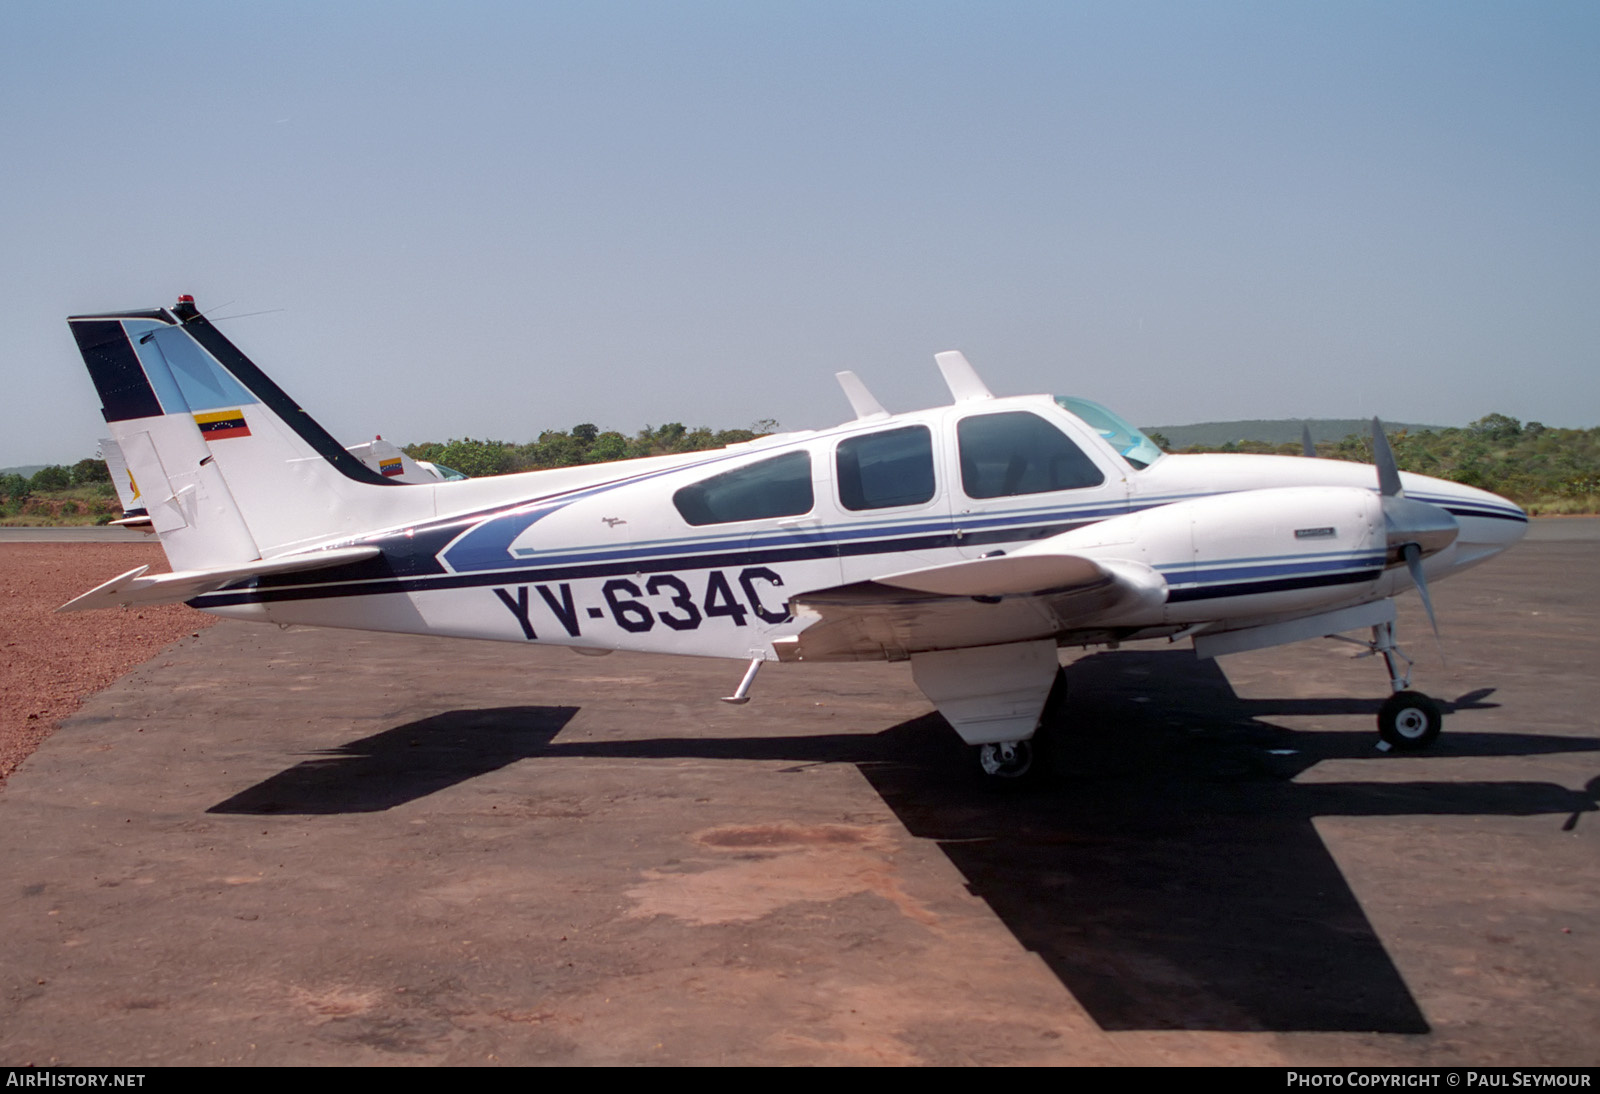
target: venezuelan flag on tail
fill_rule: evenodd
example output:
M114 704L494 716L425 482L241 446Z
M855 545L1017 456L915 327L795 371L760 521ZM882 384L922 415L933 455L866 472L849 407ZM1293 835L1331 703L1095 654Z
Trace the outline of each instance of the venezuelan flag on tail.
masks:
M247 437L252 435L241 409L194 414L194 419L206 441L212 441L235 437Z

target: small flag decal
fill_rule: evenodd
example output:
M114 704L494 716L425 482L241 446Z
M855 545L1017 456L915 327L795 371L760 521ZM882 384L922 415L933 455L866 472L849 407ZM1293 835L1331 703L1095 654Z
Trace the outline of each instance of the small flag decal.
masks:
M383 476L390 477L402 475L404 471L402 460L396 456L395 458L379 459L380 471Z
M195 413L194 418L206 441L226 438L251 436L251 432L240 409Z

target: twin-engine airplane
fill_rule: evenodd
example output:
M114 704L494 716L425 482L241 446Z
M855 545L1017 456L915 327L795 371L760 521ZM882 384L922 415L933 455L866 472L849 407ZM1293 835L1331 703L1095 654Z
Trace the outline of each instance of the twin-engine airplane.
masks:
M745 702L762 661L910 660L914 680L995 777L1018 778L1032 766L1032 739L1059 675L1057 648L1188 637L1202 658L1370 628L1369 650L1385 657L1393 689L1378 718L1382 740L1401 749L1428 745L1442 728L1438 704L1409 688L1409 659L1396 647L1394 595L1416 586L1432 618L1426 582L1483 561L1519 540L1528 518L1498 495L1398 470L1376 422L1374 467L1312 458L1235 455L1166 455L1135 428L1094 402L1041 395L995 398L960 352L935 356L954 401L949 406L890 416L851 372L838 376L857 417L835 429L770 436L720 450L461 481L397 483L339 444L183 298L172 308L73 317L69 321L103 404L103 413L175 572L154 577L137 568L69 602L62 611L179 600L217 615L256 621L565 645L584 653L620 649L737 658L749 665L730 702Z

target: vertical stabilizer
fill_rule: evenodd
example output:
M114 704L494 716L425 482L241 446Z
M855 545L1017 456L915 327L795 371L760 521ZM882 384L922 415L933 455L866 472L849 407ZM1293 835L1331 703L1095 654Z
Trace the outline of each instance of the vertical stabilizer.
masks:
M262 556L201 434L201 429L175 389L157 394L170 380L163 375L152 379L143 364L139 341L165 321L151 312L121 318L89 317L71 321L73 333L102 401L103 413L123 461L130 488L148 515L174 570L195 569L246 562Z
M102 401L103 413L174 569L220 566L284 554L317 542L434 515L431 489L399 486L344 449L193 307L187 296L175 308L75 317L68 320Z

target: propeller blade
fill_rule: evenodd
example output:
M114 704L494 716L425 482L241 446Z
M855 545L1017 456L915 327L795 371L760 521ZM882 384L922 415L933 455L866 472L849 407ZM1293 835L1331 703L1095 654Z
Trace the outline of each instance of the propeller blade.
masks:
M1433 630L1442 661L1445 657L1438 625L1422 564L1424 554L1433 554L1449 546L1459 535L1460 527L1455 517L1443 508L1406 497L1401 483L1398 466L1379 419L1374 417L1372 423L1372 439L1374 462L1377 471L1390 562L1403 561L1418 592Z
M1418 592L1433 630L1435 641L1442 663L1449 665L1443 648L1441 636L1422 566L1422 549L1415 543L1408 543L1401 550L1412 580Z
M1374 417L1372 423L1372 438L1374 461L1378 474L1380 493L1385 497L1404 497L1396 461L1379 419Z
M1422 565L1422 551L1420 546L1413 542L1405 545L1402 549L1402 554L1412 580L1418 591L1436 638L1439 639L1440 633Z
M1316 458L1317 454L1314 443L1311 436L1308 423L1303 423L1302 436L1302 456L1310 458Z

